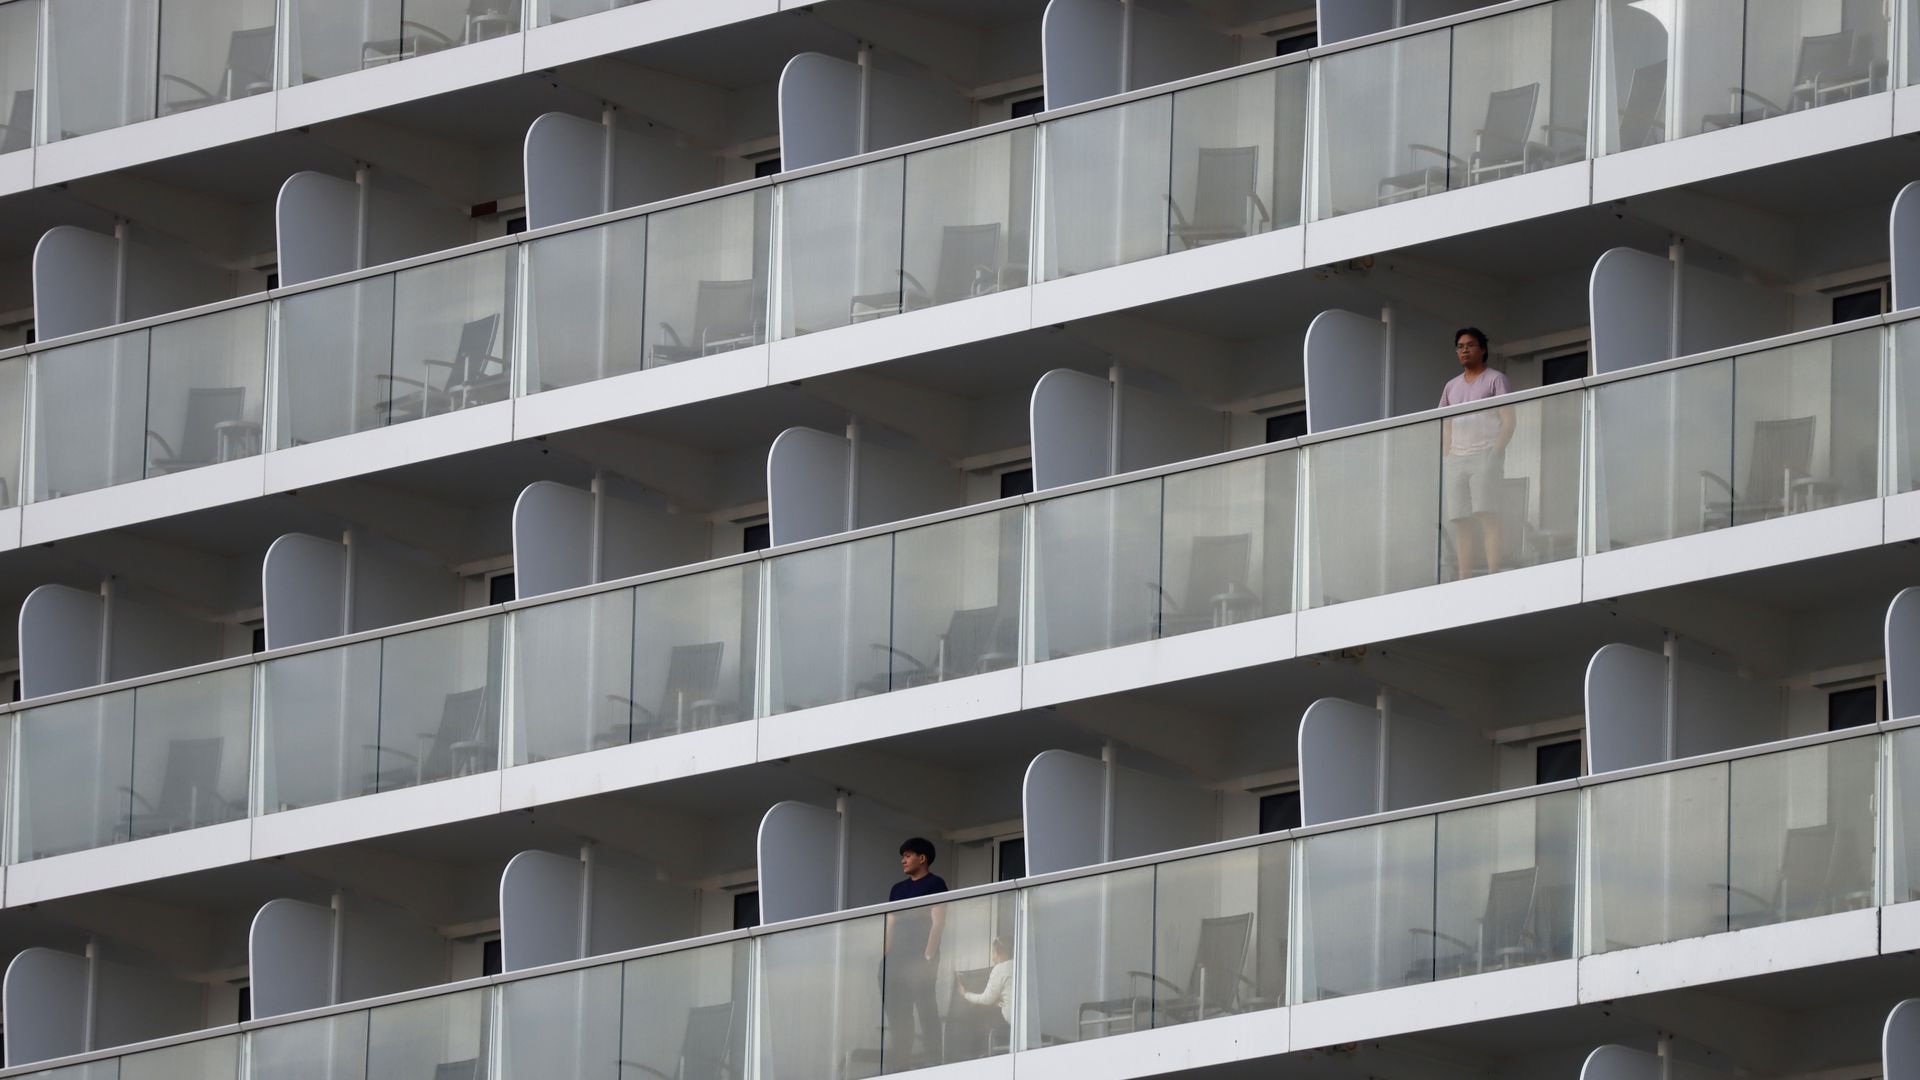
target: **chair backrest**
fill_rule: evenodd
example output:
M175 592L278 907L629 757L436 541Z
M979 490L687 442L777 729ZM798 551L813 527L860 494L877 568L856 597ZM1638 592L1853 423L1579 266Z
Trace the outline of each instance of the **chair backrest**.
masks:
M999 223L945 226L942 232L940 256L934 288L935 303L945 303L997 290L999 282L999 255L1001 227Z
M1527 867L1494 873L1490 880L1486 908L1483 918L1483 961L1496 958L1502 950L1523 948L1531 936L1534 920L1537 867Z
M1495 92L1490 95L1479 147L1481 167L1522 161L1533 130L1533 122L1541 85L1534 83Z
M31 88L15 91L12 97L4 135L0 135L0 153L26 149L32 145L32 134L34 93Z
M1789 829L1784 842L1779 898L1780 916L1787 917L1830 910L1834 906L1831 885L1836 846L1834 825L1828 824Z
M275 28L269 27L235 30L230 37L227 71L232 81L231 96L245 96L247 85L263 85L271 88L274 72Z
M1001 607L995 605L977 608L957 610L952 614L946 634L947 649L945 663L946 675L950 677L978 673L987 654L1009 650L998 649L1002 619Z
M1857 34L1849 29L1833 33L1810 36L1801 39L1796 68L1796 84L1807 84L1819 79L1850 75L1854 71Z
M223 737L209 737L174 740L168 743L160 790L153 806L155 816L182 825L195 824L191 820L196 803L207 803L214 798L224 749Z
M242 387L196 387L189 389L181 441L178 451L179 460L185 462L210 463L216 460L218 452L218 424L241 420L244 413L246 389Z
M452 746L460 742L485 742L487 733L483 729L486 719L487 688L483 686L447 694L443 701L442 716L431 746L421 764L422 773L428 780L443 778L452 775Z
M1633 73L1619 126L1620 150L1632 149L1652 144L1654 129L1661 125L1667 81L1667 61L1663 59L1637 68Z
M1199 149L1196 170L1196 184L1191 225L1204 228L1227 227L1239 228L1246 224L1248 201L1256 192L1259 148L1255 146L1207 147Z
M456 348L443 390L451 391L456 386L471 384L484 375L484 367L491 353L500 318L498 312L464 323L461 329Z
M724 642L707 642L697 644L675 645L670 652L660 711L662 717L675 716L679 704L712 699L716 688L724 652Z
M1204 1000L1200 1002L1203 1014L1233 1010L1239 1003L1243 977L1251 942L1253 915L1247 912L1234 915L1208 918L1202 920L1199 943L1188 987L1189 993L1201 993L1200 988L1204 982Z
M678 1080L732 1080L730 1049L732 1044L733 1008L731 1002L690 1008L681 1054Z
M478 1059L468 1059L463 1061L442 1063L435 1065L434 1080L476 1080L480 1074Z
M1772 503L1784 500L1787 471L1802 477L1810 475L1815 419L1811 416L1757 421L1755 424L1750 455L1749 473L1742 501L1749 503Z
M1197 537L1193 538L1183 609L1190 614L1206 610L1216 598L1227 594L1237 586L1245 587L1249 572L1251 541L1248 533Z
M687 344L698 347L706 340L749 335L756 325L754 306L756 291L753 279L735 280L701 280L697 286L695 312L695 339Z

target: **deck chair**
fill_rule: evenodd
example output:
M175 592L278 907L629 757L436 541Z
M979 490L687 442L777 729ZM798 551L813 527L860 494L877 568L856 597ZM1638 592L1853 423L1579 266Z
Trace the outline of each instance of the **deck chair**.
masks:
M1078 1011L1083 1038L1089 1026L1105 1026L1123 1020L1131 1026L1123 1030L1138 1030L1141 1017L1151 1016L1154 1026L1206 1019L1244 1011L1246 992L1253 984L1244 974L1252 940L1253 916L1252 912L1202 919L1194 964L1184 985L1150 972L1131 971L1127 974L1135 982L1135 993L1129 997L1081 1004ZM1100 1034L1119 1033L1109 1027Z
M1815 416L1756 421L1749 453L1749 471L1744 489L1736 492L1729 480L1710 470L1700 470L1700 526L1703 531L1777 517L1812 508L1825 486L1810 476L1815 430Z
M719 716L720 706L715 697L724 654L724 641L673 646L669 656L667 670L660 700L655 709L635 704L636 721L634 739L638 741L714 726Z
M1800 41L1792 92L1784 106L1744 87L1729 87L1729 111L1703 116L1702 131L1736 126L1870 93L1876 79L1873 37L1847 29L1835 33L1805 37Z
M1482 127L1474 131L1474 144L1470 156L1464 160L1442 148L1424 144L1410 144L1409 149L1439 158L1439 162L1381 180L1377 202L1384 205L1448 190L1451 177L1463 174L1468 185L1517 174L1536 166L1535 158L1549 152L1546 145L1532 141L1533 119L1538 104L1539 86L1537 82L1491 93Z
M1177 602L1160 583L1148 583L1159 596L1158 636L1166 636L1231 624L1259 610L1259 596L1246 583L1249 576L1251 552L1251 535L1239 534L1193 537L1184 598Z
M480 41L514 32L518 28L517 8L507 0L469 0L460 37L456 39L438 28L416 21L403 19L400 24L401 32L398 37L365 42L362 47L362 67L388 63Z
M259 451L259 424L244 420L246 387L196 387L189 389L179 447L175 447L165 436L149 428L146 432L148 451L146 474L150 476L182 471L251 455Z
M244 815L245 805L222 797L217 787L224 750L224 738L214 736L175 740L168 742L159 791L150 799L129 785L119 789L131 799L132 809L127 836L128 840L170 833L231 820Z
M501 317L496 313L463 323L451 360L424 359L426 367L444 369L445 376L437 386L409 377L378 372L373 378L390 385L387 399L374 402L380 423L392 424L458 410L504 398L508 374L507 361L491 354ZM402 385L414 388L406 392L397 392Z
M1620 150L1629 150L1664 142L1664 111L1667 77L1667 61L1663 59L1637 68L1631 77L1626 101L1621 110L1618 132Z
M1167 197L1172 218L1171 235L1188 249L1220 241L1242 238L1265 231L1273 217L1257 192L1259 146L1201 148L1198 152L1195 189L1191 216L1183 212L1177 200Z
M754 279L704 280L697 284L694 317L695 326L690 339L683 339L673 325L664 321L658 323L662 338L651 347L650 365L673 363L760 343L764 336L762 315L755 304L759 296Z
M998 1005L970 1003L956 993L951 997L943 1023L942 1044L946 1063L974 1060L1007 1052L1010 1038L1010 1028ZM959 988L977 994L983 992L992 972L991 966L955 971Z
M1445 978L1523 965L1539 960L1544 952L1535 930L1537 903L1537 870L1536 866L1494 873L1490 878L1485 908L1479 922L1477 939L1471 942L1431 929L1413 928L1413 935L1434 939L1431 978ZM1416 973L1427 977L1426 963L1416 960ZM1439 956L1439 945L1452 946L1451 954Z
M0 127L0 154L31 148L33 139L34 103L34 92L30 89L22 89L13 94L6 123Z
M275 27L268 26L232 31L226 65L217 87L207 88L178 75L162 73L159 77L162 96L160 111L163 116L272 91L274 83Z
M1734 929L1785 922L1868 906L1871 902L1870 875L1863 873L1849 875L1841 867L1845 835L1832 824L1787 829L1783 842L1780 873L1772 895L1764 896L1730 885L1723 886L1729 894L1729 926ZM1745 900L1746 911L1734 911L1735 900ZM1855 878L1860 888L1850 888L1849 876Z
M1010 613L1004 612L999 604L977 608L956 610L951 615L948 628L938 638L933 663L928 663L906 651L890 645L875 644L874 648L884 651L904 664L904 670L896 663L892 671L875 677L892 682L896 677L902 686L915 686L999 670L1012 665L1016 655L1016 625ZM885 686L865 688L868 692L884 692Z
M492 768L491 752L495 742L488 727L492 720L488 690L485 686L446 694L440 720L433 733L418 733L419 749L414 753L383 744L371 744L364 747L376 757L375 791L383 791L482 772ZM379 755L388 755L401 761L397 768L379 768Z

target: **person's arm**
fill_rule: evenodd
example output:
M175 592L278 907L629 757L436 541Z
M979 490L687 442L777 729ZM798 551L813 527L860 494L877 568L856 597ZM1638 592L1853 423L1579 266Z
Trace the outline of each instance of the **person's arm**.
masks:
M961 988L962 997L971 1004L986 1006L1000 1005L1009 987L1011 975L1011 963L1004 962L993 965L988 978L981 992L975 993ZM960 978L956 972L956 981Z
M933 907L931 911L931 922L925 952L925 959L932 961L938 957L945 918L945 905L941 904Z

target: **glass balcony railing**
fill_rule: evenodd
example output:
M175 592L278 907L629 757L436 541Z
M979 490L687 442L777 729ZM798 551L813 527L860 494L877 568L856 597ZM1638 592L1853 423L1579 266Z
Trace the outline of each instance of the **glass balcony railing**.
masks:
M644 0L531 0L535 10L534 24L540 26L546 26L589 15L635 5Z
M258 303L269 328L261 345L258 313L182 314L118 336L32 345L29 435L27 502L97 489L202 464L288 448L982 296L1569 163L1647 142L1621 138L1621 115L1673 111L1684 95L1667 94L1665 59L1626 67L1629 52L1724 45L1764 96L1802 110L1885 88L1885 30L1876 22L1804 38L1764 4L1685 2L1657 8L1611 0L1545 0L1530 6L1365 45L1261 63L1156 94L1150 92L779 179L749 183L331 282L277 291ZM1764 376L1768 390L1742 390L1732 424L1765 409L1785 410L1752 447L1691 428L1675 434L1671 490L1609 509L1601 538L1609 546L1714 527L1747 513L1749 451L1760 455L1817 405L1836 425L1866 406L1850 378L1870 363L1838 353L1819 359L1855 392L1828 400L1809 382L1788 377L1794 358L1743 358L1739 377ZM1352 550L1308 579L1306 605L1472 572L1459 556L1477 545L1482 566L1547 562L1572 549L1572 505L1551 497L1576 449L1561 442L1570 422L1544 408L1522 409L1494 502L1526 504L1525 523L1467 544L1446 540L1433 559L1393 566ZM291 0L297 57L322 53L336 36L347 68L360 66L374 30L336 26L349 17L410 28L378 30L401 53L519 23L517 0L380 0L383 13ZM1355 471L1421 486L1425 435L1402 434L1322 459L1319 476ZM1386 529L1424 529L1448 507L1446 479L1434 490L1352 511ZM1790 501L1820 506L1858 496L1866 474L1855 460L1849 473L1794 487ZM1840 37L1879 75L1844 86L1819 58ZM243 34L257 33L256 0L194 0ZM1695 388L1638 388L1609 395L1609 423L1631 426L1631 393L1673 393L1679 409ZM1665 437L1601 450L1594 467L1618 470L1665 445ZM76 0L48 18L96 21L129 0ZM0 85L33 68L33 58L0 34ZM0 0L0 24L38 25L40 0ZM555 0L538 19L569 18L605 7L605 0ZM1785 89L1766 83L1784 69L1767 58L1797 48L1804 71ZM1342 514L1339 485L1313 481L1323 516ZM35 92L24 86L14 100L30 128ZM1614 57L1595 80L1590 56ZM0 416L13 383L0 373ZM1687 79L1725 82L1693 65ZM14 475L0 501L18 499Z
M1920 728L1850 731L1610 780L1604 776L1413 812L1234 841L1147 860L965 890L931 903L918 901L662 946L552 970L517 973L296 1018L259 1021L196 1040L34 1072L19 1067L0 1075L230 1078L424 1076L744 1075L795 1077L886 1075L1178 1025L1853 911L1914 898L1920 855L1907 808L1920 804Z
M1901 319L1762 349L1669 364L1234 453L1085 486L647 576L556 599L520 602L334 643L321 643L18 707L17 805L24 814L45 799L57 808L15 820L16 861L220 821L230 805L265 814L583 753L1302 611L1858 502L1912 484L1910 378L1920 321ZM192 696L212 671L255 671L260 689L233 675L227 728L151 737L170 687ZM458 290L442 305L413 304L409 318L451 329L470 311ZM141 331L67 347L107 360ZM258 305L205 316L260 331ZM159 771L122 775L127 738ZM58 463L70 471L100 463L71 452ZM40 376L34 391L51 395L63 384ZM134 386L150 366L125 365ZM244 771L250 732L259 759Z
M295 30L288 47L290 65L283 85L294 86L513 34L520 30L521 0L366 0L362 3L341 4L334 0L287 0Z

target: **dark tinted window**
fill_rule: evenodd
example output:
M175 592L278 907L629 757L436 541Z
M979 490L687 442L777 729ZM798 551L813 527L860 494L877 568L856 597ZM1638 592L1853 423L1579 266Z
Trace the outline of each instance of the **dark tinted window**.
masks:
M1017 100L1011 103L1009 112L1010 118L1020 118L1037 114L1044 111L1044 96L1037 95L1032 97Z
M760 911L757 890L738 892L733 897L733 929L746 929L760 925Z
M265 651L266 646L266 636L264 627L260 627L252 629L251 642L251 652L257 652Z
M1317 30L1302 31L1275 38L1275 56L1283 56L1311 49L1318 44Z
M1301 823L1301 808L1300 795L1298 790L1271 794L1261 797L1259 807L1259 828L1262 833L1281 831L1299 827Z
M1574 380L1584 377L1588 374L1589 355L1585 352L1578 352L1547 358L1542 363L1542 385L1550 385Z
M506 235L514 235L527 231L528 225L528 219L524 215L507 219L505 229Z
M503 958L502 943L500 939L496 938L482 942L482 974L488 976L501 974L503 970Z
M1836 324L1883 314L1883 294L1881 289L1875 288L1847 294L1834 296L1831 302L1832 322Z
M771 540L770 523L762 523L746 526L743 530L743 541L742 552L747 553L763 550L772 546Z
M997 854L996 880L1001 881L1013 880L1025 876L1024 838L1014 838L1001 841L998 847Z
M251 1005L250 986L242 986L238 988L236 1020L240 1023L245 1023L252 1019L251 1012Z
M1032 467L1003 472L999 478L999 498L1015 497L1031 493L1034 489Z
M1299 411L1275 414L1267 417L1265 424L1265 442L1271 442L1300 437L1307 434L1307 415L1304 409Z
M1536 783L1548 783L1577 778L1580 774L1582 742L1577 739L1543 745L1536 747Z
M501 604L509 602L516 598L515 587L515 579L513 573L504 573L490 579L488 590L488 604Z
M753 166L753 175L756 179L778 175L781 171L781 159L778 155L755 162Z
M1875 697L1877 686L1867 685L1830 692L1828 699L1828 725L1830 731L1874 724L1876 720Z

